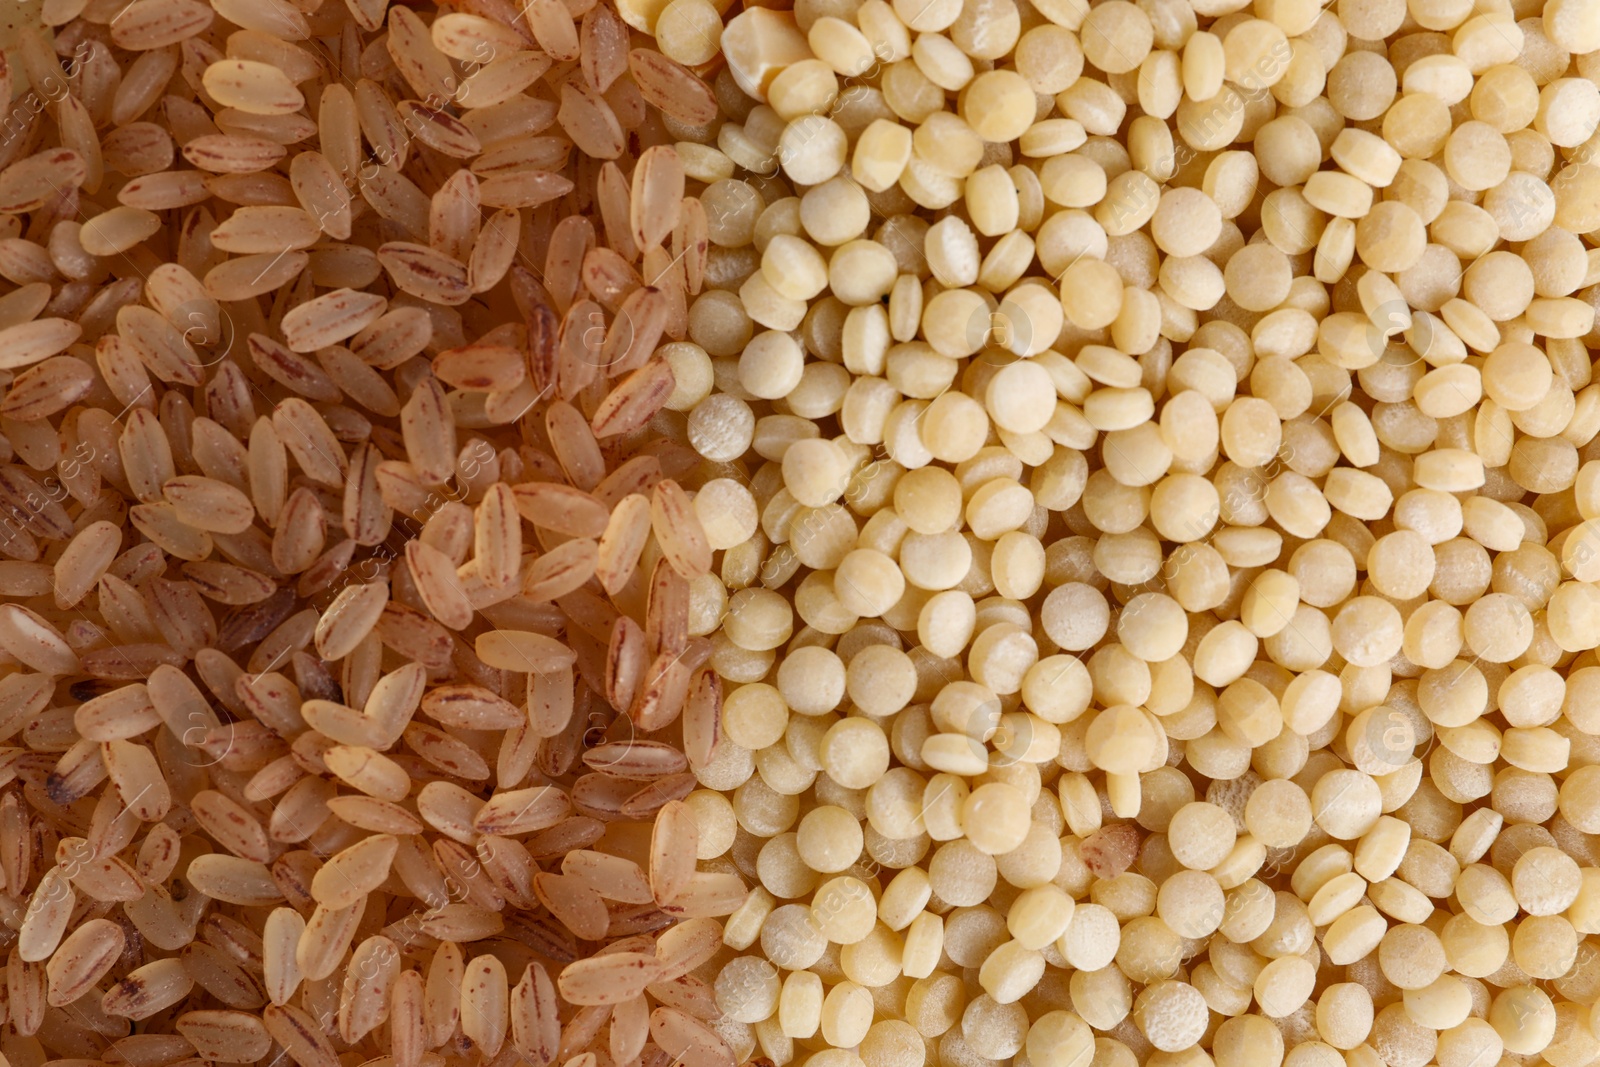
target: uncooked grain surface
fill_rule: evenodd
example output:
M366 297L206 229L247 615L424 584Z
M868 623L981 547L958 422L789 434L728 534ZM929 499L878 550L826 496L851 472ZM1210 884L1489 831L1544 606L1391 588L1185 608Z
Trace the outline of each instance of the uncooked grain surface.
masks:
M0 17L0 595L0 1067L742 1067L1590 1067L1600 1055L1600 489L1600 332L1600 0L1098 0L461 0L41 0Z

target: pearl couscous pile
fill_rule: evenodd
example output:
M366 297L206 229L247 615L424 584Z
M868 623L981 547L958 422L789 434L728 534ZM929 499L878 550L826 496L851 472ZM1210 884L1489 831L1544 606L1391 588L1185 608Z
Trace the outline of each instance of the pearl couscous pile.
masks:
M1600 2L1572 0L795 0L792 10L703 0L624 0L621 17L713 84L720 118L666 124L705 212L710 248L685 340L665 348L677 384L668 405L702 463L685 481L717 564L692 584L691 622L721 687L720 739L689 754L700 787L671 809L676 835L690 823L700 870L736 873L754 888L697 974L713 989L730 1061L813 1067L1136 1067L1587 1067L1600 1049L1600 699L1600 392L1590 354L1600 296Z

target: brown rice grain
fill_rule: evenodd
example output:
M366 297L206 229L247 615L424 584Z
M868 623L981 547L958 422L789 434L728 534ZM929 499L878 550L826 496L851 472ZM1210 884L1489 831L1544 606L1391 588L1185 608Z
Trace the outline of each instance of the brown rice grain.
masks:
M122 953L126 939L122 927L112 920L100 918L87 921L71 932L54 952L46 965L48 988L47 1003L57 1008L75 1002L108 973Z
M178 959L168 959L154 962L137 969L109 989L102 999L101 1008L107 1015L119 1015L135 1020L143 1020L164 1008L180 1002L193 987L193 982Z
M334 1067L338 1062L332 1046L315 1021L302 1010L292 1005L274 1005L266 1006L261 1018L272 1039L281 1045L299 1067Z
M262 1020L255 1015L244 1011L203 1010L187 1012L177 1018L174 1024L180 1034L189 1040L200 1055L221 1060L245 1062L266 1054L272 1040Z

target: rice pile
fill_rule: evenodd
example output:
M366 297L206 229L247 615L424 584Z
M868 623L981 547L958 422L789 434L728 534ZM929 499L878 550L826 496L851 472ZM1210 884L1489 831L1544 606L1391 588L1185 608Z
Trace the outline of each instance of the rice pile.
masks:
M1600 1058L1600 450L1600 393L1590 355L1600 294L1600 1L1580 0L795 0L789 7L707 0L474 0L412 7L367 0L26 0L0 17L0 387L0 1052L9 1066L588 1067L1587 1067Z
M467 4L451 10L372 3L73 1L10 5L0 99L12 101L0 143L0 434L0 781L0 933L7 956L1 1051L12 1067L97 1063L426 1064L664 1063L712 1045L710 987L687 976L718 951L721 917L745 900L745 883L652 843L652 817L695 787L683 748L708 753L716 738L718 690L704 634L690 635L688 587L713 561L681 480L698 462L684 442L649 426L677 389L657 343L686 335L688 304L703 287L707 229L664 124L708 121L716 108L707 83L649 46L604 3Z

